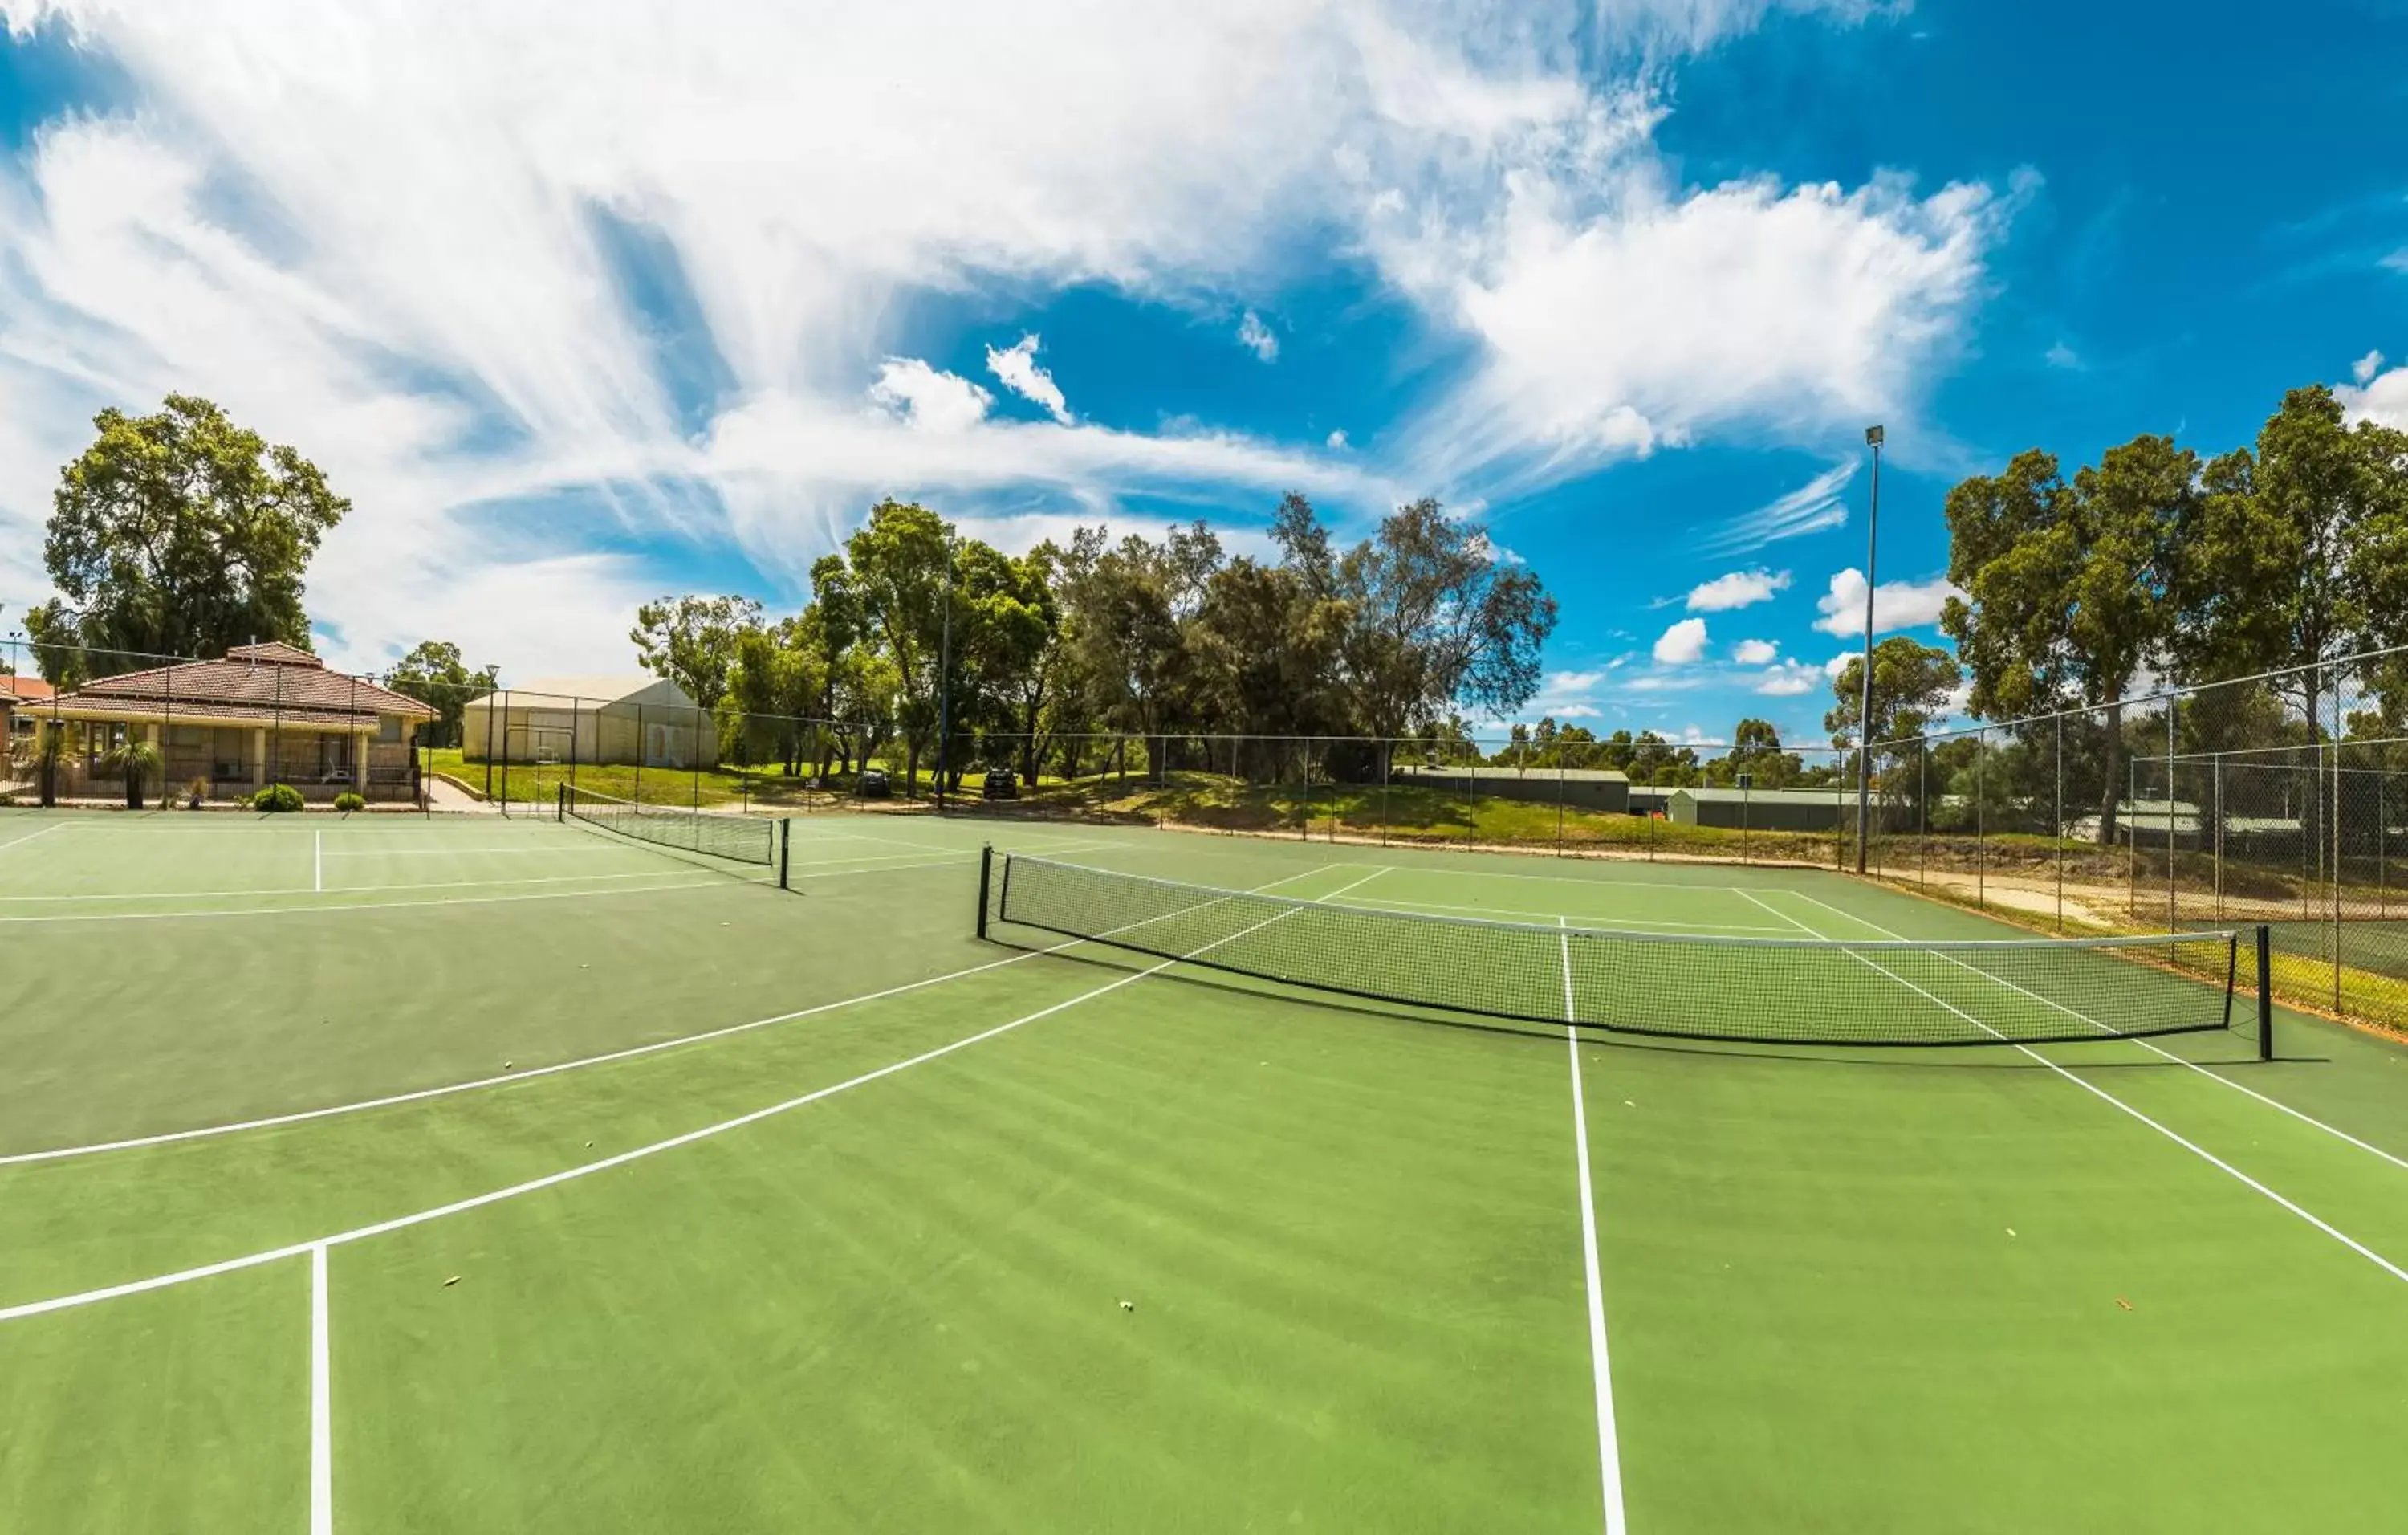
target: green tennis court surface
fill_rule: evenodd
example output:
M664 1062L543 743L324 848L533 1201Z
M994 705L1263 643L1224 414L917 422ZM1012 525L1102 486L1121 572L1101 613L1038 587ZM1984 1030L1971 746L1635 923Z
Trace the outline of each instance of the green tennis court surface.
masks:
M2010 1032L2045 1012L2138 1005L2104 982L1915 971L1946 1007L1765 967L1781 942L2019 938L1979 918L1818 871L1585 863L1138 832L827 816L791 824L787 891L758 867L552 822L0 813L0 947L9 978L0 1085L0 1529L2313 1529L2387 1518L2408 1347L2408 1052L2288 1013L2266 1064L2247 1028L1952 1050L1785 1043L1781 1019L1967 1015ZM1312 904L1319 951L1358 967L1412 915L1777 944L1708 946L1647 1011L1738 1020L1755 1043L1641 1038L1314 992L1107 944L1008 928L975 938L981 840L1027 857ZM1502 996L1563 988L1518 950L1457 946L1455 980ZM2214 985L2129 965L2154 1015ZM1630 1005L1576 960L1574 1011Z

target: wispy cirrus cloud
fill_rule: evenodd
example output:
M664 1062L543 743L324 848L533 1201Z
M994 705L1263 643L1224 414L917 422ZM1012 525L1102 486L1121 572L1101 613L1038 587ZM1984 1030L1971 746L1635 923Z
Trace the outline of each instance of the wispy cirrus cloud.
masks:
M1699 540L1699 552L1710 555L1749 552L1779 541L1845 524L1850 514L1842 495L1858 471L1856 460L1839 463L1799 487L1760 507L1727 521Z
M300 14L236 7L0 0L11 28L52 28L111 64L125 99L61 105L0 181L0 546L35 546L52 468L82 446L93 411L193 390L314 458L359 505L311 569L311 605L340 622L338 660L371 664L434 632L517 667L586 669L625 653L626 606L695 559L749 561L774 599L882 493L940 495L964 521L1018 529L1160 495L1217 503L1296 486L1354 516L1428 490L1459 503L1742 423L1783 437L1901 399L1950 352L2011 200L1981 186L1682 184L1655 144L1664 61L1754 26L1773 7L1756 0L1533 0L1503 29L1482 0L1083 5L688 8L627 0L503 7L367 1ZM1115 431L1078 420L1029 339L989 352L995 380L1045 414L1000 420L993 392L927 362L913 323L946 303L1036 303L1075 288L1226 312L1290 270L1297 230L1336 231L1456 357L1417 416L1358 424L1376 456L1198 426ZM22 562L0 565L0 598L14 610L45 593ZM1840 21L1867 7L1803 5Z

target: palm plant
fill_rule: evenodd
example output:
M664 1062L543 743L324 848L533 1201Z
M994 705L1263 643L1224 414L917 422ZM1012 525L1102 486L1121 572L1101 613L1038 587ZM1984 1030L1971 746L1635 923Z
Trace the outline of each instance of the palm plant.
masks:
M19 768L33 770L38 782L39 803L45 809L55 806L57 774L60 764L66 755L66 733L63 724L52 722L33 735L17 738L11 748L11 759Z
M164 760L159 746L148 739L129 735L111 746L99 761L105 770L122 774L124 782L126 809L138 811L144 808L143 785L148 778L163 769Z

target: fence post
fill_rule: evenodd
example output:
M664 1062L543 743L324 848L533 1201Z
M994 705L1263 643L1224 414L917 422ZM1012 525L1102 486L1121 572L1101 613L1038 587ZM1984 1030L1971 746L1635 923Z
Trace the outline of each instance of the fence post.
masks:
M1974 768L1976 826L1977 909L1986 910L1986 870L1985 768L1987 753L1986 727L1977 731Z
M2166 704L2166 741L2167 745L2166 795L2168 912L2167 932L2179 931L2178 904L2178 883L2176 874L2176 815L2175 801L2177 744L2176 739L2176 698L2170 693Z
M643 716L644 707L639 701L636 707L635 773L631 799L638 805L642 800L642 775L649 746Z
M2338 676L2333 688L2333 723L2331 731L2332 787L2329 819L2332 944L2332 1007L2337 1013L2343 1011L2344 977L2343 948L2344 930L2343 908L2344 846L2341 828L2343 816L2342 733L2344 726L2344 703Z
M1558 811L1555 842L1556 854L1559 858L1565 855L1565 835L1566 799L1568 777L1561 743L1557 743L1555 749L1558 752L1557 808Z
M2064 762L2063 748L2064 716L2060 710L2055 721L2055 745L2054 785L2055 806L2052 825L2055 871L2057 926L2059 933L2065 930L2064 894L2065 847L2067 825L2064 814Z
M1917 763L1918 888L1928 888L1928 865L1930 836L1928 786L1928 737L1919 735L1917 739Z
M2212 860L2215 920L2222 921L2225 910L2224 894L2224 867L2227 827L2227 814L2222 793L2223 753L2219 752L2211 755L2211 794L2215 830Z

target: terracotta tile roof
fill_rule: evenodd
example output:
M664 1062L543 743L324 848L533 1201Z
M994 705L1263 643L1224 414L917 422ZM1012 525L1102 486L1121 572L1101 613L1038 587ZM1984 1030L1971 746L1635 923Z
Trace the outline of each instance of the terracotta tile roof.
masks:
M43 719L155 722L165 724L279 725L290 729L323 729L347 733L375 728L379 713L398 712L391 709L377 710L364 701L359 712L300 707L234 703L185 697L179 693L172 699L162 696L93 698L85 694L62 695L56 701L25 707L27 716Z
M431 707L367 681L327 669L320 659L287 644L235 647L221 660L186 663L102 678L56 698L55 709L65 717L148 717L153 714L205 715L238 719L272 719L280 714L288 723L345 723L356 717L385 714L423 720L436 717Z
M0 675L0 704L12 702L30 703L48 700L54 696L55 690L50 682L20 675Z

